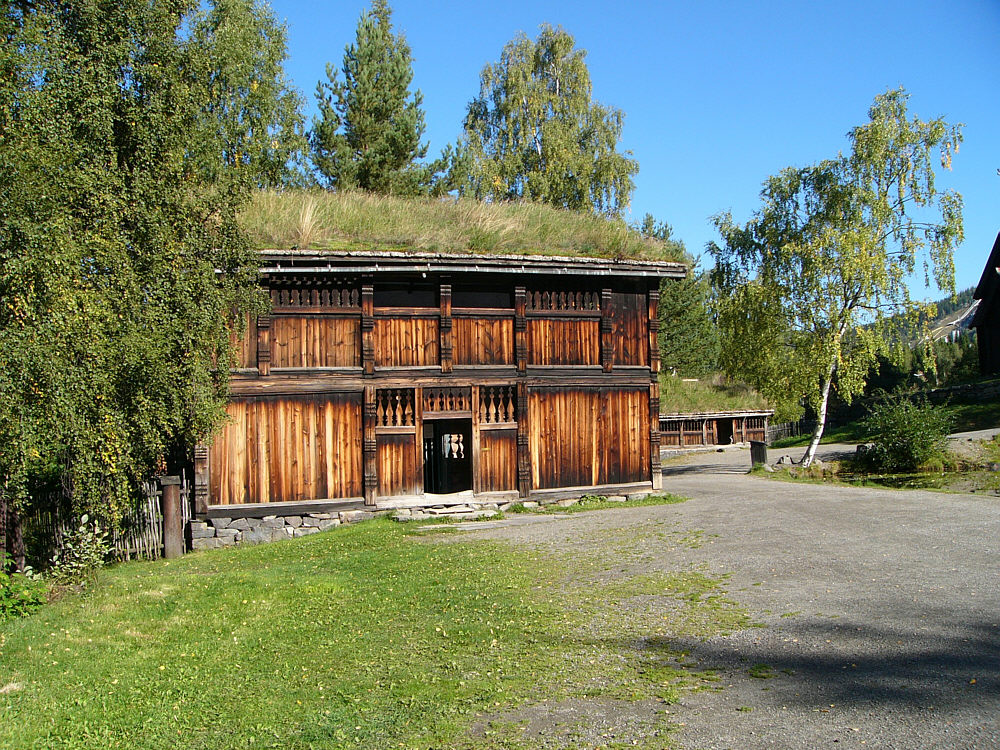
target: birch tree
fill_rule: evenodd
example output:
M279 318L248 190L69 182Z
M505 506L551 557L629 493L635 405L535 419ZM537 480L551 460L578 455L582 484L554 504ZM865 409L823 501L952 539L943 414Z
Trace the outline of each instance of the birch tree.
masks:
M961 195L935 187L935 163L948 170L961 141L961 125L950 125L940 118L925 121L907 113L908 94L900 88L877 96L869 111L869 122L849 131L850 152L805 168L788 168L767 180L761 192L761 206L747 223L738 225L727 211L713 219L723 241L710 247L717 262L712 277L719 290L719 324L722 340L721 366L731 375L744 379L772 401L805 399L817 413L817 425L801 463L810 465L824 431L831 389L848 403L863 389L869 371L890 341L888 326L894 315L914 320L924 307L911 298L909 286L916 273L943 291L954 293L954 249L963 239Z

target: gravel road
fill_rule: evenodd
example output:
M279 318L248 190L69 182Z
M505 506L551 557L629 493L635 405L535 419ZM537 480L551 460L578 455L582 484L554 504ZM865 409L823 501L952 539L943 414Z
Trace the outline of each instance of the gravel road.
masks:
M703 667L720 669L724 691L685 693L680 703L669 707L671 720L681 725L677 739L684 748L1000 748L1000 501L980 496L789 483L747 476L748 452L705 453L665 466L664 490L692 498L679 505L609 510L530 522L523 516L511 525L479 525L473 535L571 550L584 539L591 544L604 528L619 535L624 529L638 540L667 521L682 528L701 529L706 543L697 549L667 544L644 562L645 569L674 570L697 563L718 574L732 573L726 588L764 627L684 644ZM825 447L827 454L853 447Z

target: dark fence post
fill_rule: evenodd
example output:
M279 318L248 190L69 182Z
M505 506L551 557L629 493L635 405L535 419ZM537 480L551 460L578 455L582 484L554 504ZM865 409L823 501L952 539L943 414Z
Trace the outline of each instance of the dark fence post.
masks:
M164 556L167 560L181 557L185 550L181 509L180 502L180 478L176 476L164 476L159 479L162 489L162 505Z

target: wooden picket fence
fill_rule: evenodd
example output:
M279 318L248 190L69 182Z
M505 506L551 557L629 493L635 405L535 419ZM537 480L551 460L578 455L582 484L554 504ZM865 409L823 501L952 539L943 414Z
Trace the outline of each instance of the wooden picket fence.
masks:
M117 527L111 529L108 540L112 550L112 556L119 561L138 559L157 559L163 555L163 519L161 509L162 490L157 481L151 480L142 484L142 496L137 504L123 518ZM66 513L54 494L40 509L22 519L25 537L30 539L32 563L38 565L46 563L63 548L66 533L80 526L80 520ZM189 481L186 472L182 472L180 490L182 514L182 523L186 526L192 515L192 499L193 485Z

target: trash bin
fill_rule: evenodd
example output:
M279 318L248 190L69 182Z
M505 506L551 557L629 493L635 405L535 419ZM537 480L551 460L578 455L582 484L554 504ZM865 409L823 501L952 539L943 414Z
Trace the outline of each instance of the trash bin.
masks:
M751 460L752 466L760 464L767 464L767 446L766 442L760 441L750 441Z

